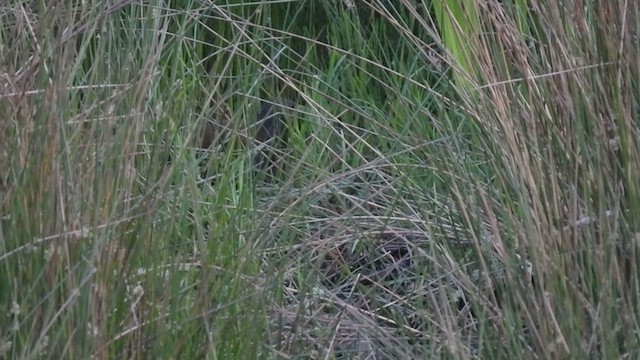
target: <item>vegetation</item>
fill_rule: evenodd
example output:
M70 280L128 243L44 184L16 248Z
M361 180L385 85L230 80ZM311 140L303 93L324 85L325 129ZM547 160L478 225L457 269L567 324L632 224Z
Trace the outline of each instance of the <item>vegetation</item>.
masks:
M0 358L148 359L499 359L638 358L640 350L640 147L640 3L633 1L407 1L145 1L56 0L45 2L8 1L0 11ZM293 100L297 107L286 110L288 137L277 149L277 168L269 173L252 167L256 149L251 142L261 101ZM198 148L208 120L222 126L215 146L206 152Z

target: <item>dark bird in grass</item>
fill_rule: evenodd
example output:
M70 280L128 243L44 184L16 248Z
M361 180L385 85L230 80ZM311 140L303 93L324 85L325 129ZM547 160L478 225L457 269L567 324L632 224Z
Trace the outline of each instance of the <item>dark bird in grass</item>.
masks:
M244 139L248 142L252 142L257 151L253 161L253 169L267 171L272 174L278 160L278 151L286 141L287 135L287 129L285 117L283 112L284 108L295 108L295 103L287 98L279 102L261 100L261 104L260 109L257 115L255 124L251 128L250 134L254 134L251 140ZM212 122L207 122L203 131L201 146L203 150L210 149L216 143L220 133L224 128Z
M287 128L284 114L283 113L283 107L292 108L296 105L290 100L286 99L280 104L262 101L260 111L257 116L257 124L258 128L255 134L254 141L258 151L254 158L254 168L263 170L268 169L273 170L278 159L277 150L285 143L287 136Z

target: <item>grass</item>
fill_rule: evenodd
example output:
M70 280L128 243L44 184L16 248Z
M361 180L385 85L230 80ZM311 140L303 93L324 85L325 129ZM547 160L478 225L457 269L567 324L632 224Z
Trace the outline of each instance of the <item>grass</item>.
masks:
M409 358L483 359L636 358L640 347L638 257L639 233L640 8L633 0L587 3L571 1L525 6L522 1L485 1L470 9L453 1L432 7L426 1L372 2L172 2L115 2L56 0L45 5L12 1L0 7L0 151L0 358L404 359ZM297 108L286 110L289 134L273 178L251 168L254 150L245 139L251 137L260 99L294 98ZM204 161L197 148L204 125L212 119L226 128Z

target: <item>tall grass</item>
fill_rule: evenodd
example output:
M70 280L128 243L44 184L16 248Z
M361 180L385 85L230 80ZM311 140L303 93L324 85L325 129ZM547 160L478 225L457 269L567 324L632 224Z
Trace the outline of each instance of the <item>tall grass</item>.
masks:
M0 7L0 196L0 358L172 358L257 359L414 358L636 358L639 343L638 268L640 71L639 5L631 1L590 2L570 1L525 6L522 1L444 2L409 1L319 2L117 2L58 0L42 4L11 1ZM261 99L275 101L294 98L297 108L285 110L289 135L272 175L252 168L255 150L250 141ZM214 149L197 150L207 121L215 121L221 130Z

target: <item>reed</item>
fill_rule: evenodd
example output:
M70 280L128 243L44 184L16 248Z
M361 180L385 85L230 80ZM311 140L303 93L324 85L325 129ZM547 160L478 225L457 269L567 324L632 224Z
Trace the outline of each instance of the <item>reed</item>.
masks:
M187 0L170 3L55 0L43 5L11 0L0 8L0 231L0 358L128 358L222 358L227 359L326 358L480 358L638 358L638 196L640 89L639 5L634 1L530 3L519 0L383 1L202 2Z

